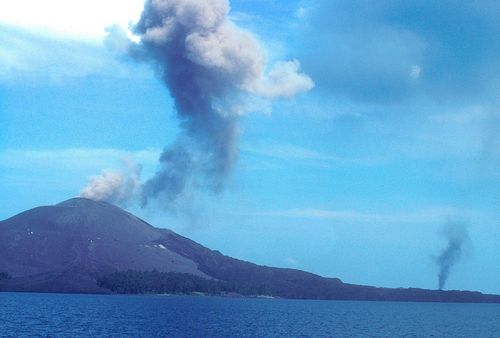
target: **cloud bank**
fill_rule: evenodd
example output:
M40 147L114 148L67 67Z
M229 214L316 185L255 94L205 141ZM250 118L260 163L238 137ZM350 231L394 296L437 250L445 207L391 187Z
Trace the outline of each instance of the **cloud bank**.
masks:
M314 1L307 3L305 15L301 17L303 29L298 51L306 71L313 76L319 88L327 92L364 102L388 103L416 97L451 100L490 97L497 94L500 77L498 58L500 51L500 41L497 37L500 32L500 4L492 1L459 2L450 0L438 1L403 1L333 0L329 1Z

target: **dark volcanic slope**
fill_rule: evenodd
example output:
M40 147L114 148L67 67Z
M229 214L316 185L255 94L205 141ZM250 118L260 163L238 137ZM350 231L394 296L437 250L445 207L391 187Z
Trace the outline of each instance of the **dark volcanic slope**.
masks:
M222 280L237 285L242 289L262 290L260 293L289 298L389 300L431 301L500 302L500 296L482 294L477 292L437 291L418 289L392 289L346 284L335 278L325 278L298 270L267 267L235 259L204 247L169 230L155 228L129 213L113 205L81 198L74 198L54 206L39 207L22 213L0 223L0 271L12 275L11 279L0 279L0 290L10 290L52 292L109 292L98 287L96 281L98 277L109 272L127 270L189 273L205 278Z
M168 249L155 241L169 231L159 230L119 208L104 202L97 202L80 198L75 198L54 206L39 207L22 213L0 223L0 271L9 272L14 278L8 282L13 289L43 291L91 292L102 291L97 288L95 278L98 274L116 270L152 270L190 273L205 277L209 277L199 270L196 263Z

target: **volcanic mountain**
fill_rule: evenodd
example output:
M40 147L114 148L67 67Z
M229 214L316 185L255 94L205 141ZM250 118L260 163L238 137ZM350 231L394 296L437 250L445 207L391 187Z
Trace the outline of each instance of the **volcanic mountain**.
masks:
M114 205L82 198L74 198L53 206L37 207L0 222L0 291L107 293L112 292L98 281L102 276L125 271L149 272L172 274L220 283L228 283L236 290L259 290L268 295L289 298L436 301L500 302L500 296L464 291L444 291L417 289L393 289L347 284L336 278L326 278L299 270L267 267L232 258L207 248L170 230L157 228Z

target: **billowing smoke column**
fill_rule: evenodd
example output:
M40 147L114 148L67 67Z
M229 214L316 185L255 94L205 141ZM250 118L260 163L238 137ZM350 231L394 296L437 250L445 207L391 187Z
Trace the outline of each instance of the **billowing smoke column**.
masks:
M464 244L470 241L466 224L459 222L448 222L442 232L447 241L447 245L441 253L436 259L439 268L438 279L438 286L441 291L444 288L445 284L454 265L461 259L463 252Z
M160 169L138 189L126 189L126 182L132 179L118 173L104 172L101 176L93 177L83 191L82 196L111 202L122 201L136 196L137 191L141 190L141 203L144 207L152 199L161 199L167 208L175 208L176 202L200 188L215 192L221 191L238 157L239 116L249 110L249 102L257 97L261 100L270 100L274 98L290 98L301 92L310 90L315 84L306 74L300 72L300 63L296 60L278 62L265 74L265 56L256 39L248 32L238 27L228 18L229 4L227 0L146 0L140 20L135 27L135 33L140 36L140 43L128 42L128 52L135 59L152 63L172 95L182 130L173 144L165 149L160 156Z
M231 172L238 155L238 117L242 107L236 101L243 96L251 94L268 98L289 97L312 88L314 82L306 75L299 72L300 64L296 61L278 63L268 74L264 74L265 59L257 40L228 19L229 5L228 0L148 0L135 30L141 37L141 42L130 49L132 54L153 62L160 76L173 96L182 131L173 145L165 149L160 158L160 170L144 184L142 191L142 204L146 205L150 199L162 197L168 203L174 202L191 188L206 188L216 192L220 191Z

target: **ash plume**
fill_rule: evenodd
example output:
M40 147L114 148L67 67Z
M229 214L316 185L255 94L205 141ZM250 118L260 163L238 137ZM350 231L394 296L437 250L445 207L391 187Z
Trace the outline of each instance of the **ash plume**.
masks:
M98 201L105 201L111 203L119 204L123 205L129 200L140 194L141 186L140 177L141 167L130 159L123 159L122 162L124 168L121 170L104 170L98 175L90 176L86 185L81 191L79 196Z
M300 63L295 60L276 63L275 67L265 73L266 62L264 54L256 38L246 31L238 27L228 18L229 4L228 0L146 0L140 20L135 27L135 33L140 36L140 42L130 46L129 53L135 58L152 63L159 76L168 88L173 98L182 131L175 142L164 150L159 159L160 167L154 176L145 182L142 191L142 205L147 205L150 200L159 198L168 204L176 202L189 189L203 188L215 192L221 191L234 166L238 156L239 116L242 112L241 106L246 97L257 96L267 99L288 98L312 88L314 84L308 76L300 72Z
M436 262L439 268L438 277L438 283L439 291L443 289L452 269L461 258L463 254L464 245L470 241L466 224L461 222L448 222L443 229L442 232L447 241L447 245L442 251L436 259Z

